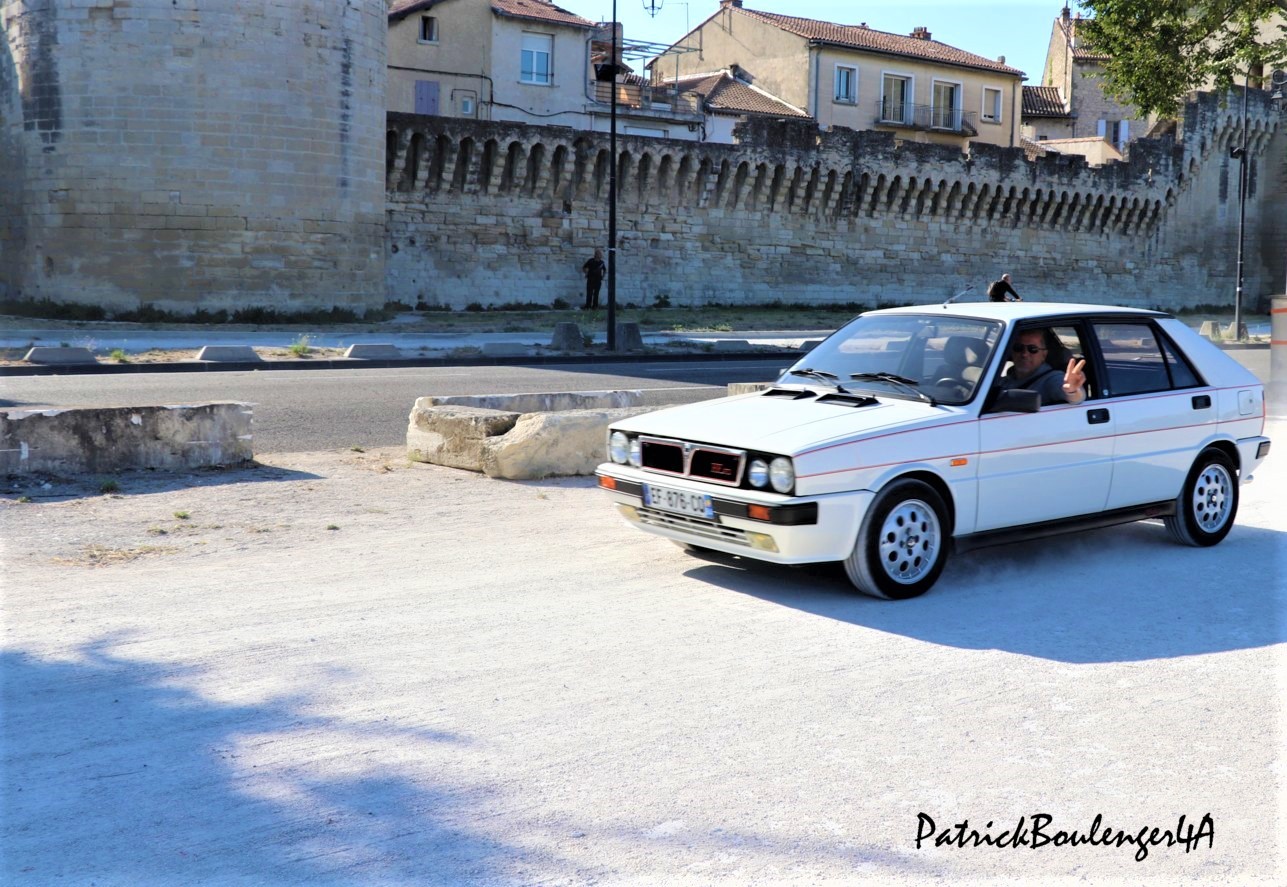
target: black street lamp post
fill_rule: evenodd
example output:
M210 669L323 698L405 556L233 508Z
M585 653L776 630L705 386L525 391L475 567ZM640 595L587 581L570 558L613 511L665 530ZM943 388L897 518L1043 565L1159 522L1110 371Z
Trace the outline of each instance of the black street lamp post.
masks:
M609 63L612 68L610 110L610 140L608 258L607 266L608 282L607 307L607 351L616 351L616 268L617 234L616 214L617 204L617 171L618 161L616 141L617 131L617 85L619 48L618 37L617 6L616 0L612 2L612 51Z
M1233 331L1235 341L1244 341L1246 337L1245 327L1242 320L1244 273L1245 209L1247 186L1247 142L1249 74L1244 78L1243 91L1242 124L1241 142L1240 146L1231 150L1231 155L1239 161L1239 215L1237 249L1235 308Z

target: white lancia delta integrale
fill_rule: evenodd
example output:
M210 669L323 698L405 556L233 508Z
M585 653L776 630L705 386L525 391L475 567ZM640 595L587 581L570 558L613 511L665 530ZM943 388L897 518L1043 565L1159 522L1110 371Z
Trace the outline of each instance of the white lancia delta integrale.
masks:
M853 584L864 593L893 600L917 596L933 586L950 551L1158 517L1180 543L1206 547L1222 541L1235 521L1240 489L1268 452L1263 387L1254 375L1174 317L1158 312L1104 306L1023 302L908 307L865 312L823 342L763 391L671 408L619 421L608 429L608 460L597 468L599 482L630 523L689 548L710 549L783 564L842 561ZM1025 330L1061 383L1070 358L1084 361L1085 401L1043 403L1037 390L1001 386Z

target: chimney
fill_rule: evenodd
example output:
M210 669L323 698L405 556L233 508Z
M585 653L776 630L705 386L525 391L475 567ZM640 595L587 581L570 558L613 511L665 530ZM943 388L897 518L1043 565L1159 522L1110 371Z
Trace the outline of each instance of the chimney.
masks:
M1066 5L1062 8L1060 17L1062 22L1067 25L1070 20L1070 7Z
M997 58L997 63L1004 65L1006 62L1006 55L999 55Z
M910 36L917 39L927 40L931 39L931 35L928 29L923 26L918 26L912 31Z
M742 8L742 0L720 0L719 4L721 9L726 9L731 7Z

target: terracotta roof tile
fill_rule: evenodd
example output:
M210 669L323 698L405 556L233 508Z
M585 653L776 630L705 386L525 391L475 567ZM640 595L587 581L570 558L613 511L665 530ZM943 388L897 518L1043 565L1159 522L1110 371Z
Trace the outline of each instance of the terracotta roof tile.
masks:
M1022 76L1023 72L994 60L976 55L935 40L888 33L869 28L864 25L843 25L741 8L742 13L759 19L767 23L815 42L887 54L907 56L954 65Z
M782 117L809 118L808 114L732 76L727 71L682 78L667 82L684 92L693 92L701 97L708 111Z
M1057 87L1028 86L1024 85L1022 95L1022 117L1068 118L1072 116L1066 107Z
M595 23L585 19L544 0L492 0L490 7L495 14L585 28L598 27ZM388 18L389 22L396 22L414 13L424 11L446 0L401 0L389 9Z
M544 0L492 0L491 7L494 12L501 15L590 28L598 25Z

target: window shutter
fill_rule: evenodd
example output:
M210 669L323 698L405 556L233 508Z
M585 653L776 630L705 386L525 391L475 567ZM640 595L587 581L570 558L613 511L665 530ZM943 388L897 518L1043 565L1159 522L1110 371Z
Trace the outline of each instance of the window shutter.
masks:
M1128 129L1128 121L1122 120L1120 126L1120 141L1118 147L1124 147L1129 140Z
M420 80L415 83L415 113L419 114L434 115L439 115L439 83L435 81L428 81Z
M1107 135L1107 121L1102 119L1097 122L1097 135L1101 138L1105 138Z

